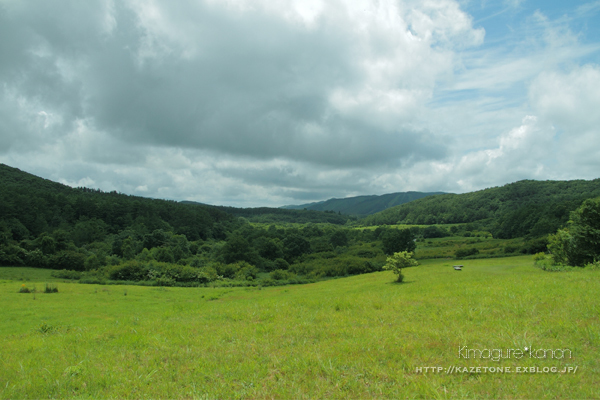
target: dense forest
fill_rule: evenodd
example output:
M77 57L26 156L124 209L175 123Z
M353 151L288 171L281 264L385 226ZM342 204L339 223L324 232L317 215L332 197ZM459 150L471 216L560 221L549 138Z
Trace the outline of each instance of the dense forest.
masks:
M146 281L161 285L182 284L194 285L230 279L239 282L251 282L260 274L269 274L267 281L298 282L330 276L342 276L380 270L388 253L414 248L413 233L394 229L358 230L345 227L348 217L332 212L259 208L243 209L144 198L83 188L72 188L0 164L0 265L22 265L63 270L66 277L81 277L82 272L89 281ZM248 220L284 223L292 222L305 224L286 227L273 224L255 228Z
M600 178L589 181L582 180L564 181L538 181L526 180L470 193L460 194L446 194L427 197L377 213L360 220L360 224L369 225L418 224L440 224L477 223L479 229L490 231L495 238L538 237L553 233L567 222L571 213L587 199L600 196Z
M328 223L340 225L346 224L349 221L356 220L356 218L338 212L330 211L323 211L325 212L311 210L287 209L262 207L252 208L241 208L221 206L215 206L215 208L224 211L237 217L241 217L246 218L249 222L266 223ZM182 201L183 204L201 204L189 201Z
M526 181L463 195L440 195L423 198L360 220L330 211L219 207L195 203L151 199L85 188L73 188L32 175L0 164L0 265L54 268L58 277L80 279L85 282L137 282L156 285L257 285L258 279L262 285L308 282L323 278L381 271L387 257L397 252L415 250L416 242L431 238L456 237L490 237L490 232L501 238L527 237L522 248L510 250L531 254L546 250L547 233L555 233L572 216L575 221L598 221L597 202L583 211L572 213L585 199L600 196L600 181L542 182ZM586 222L552 235L554 248L563 249L564 259L582 264L596 259L598 238L587 235L591 225L596 231L600 228ZM456 258L477 256L473 248L456 250ZM399 229L384 225L397 223L430 225ZM589 250L575 260L572 243ZM362 223L382 225L376 228L363 227Z
M143 234L159 229L170 230L178 234L184 234L190 240L217 238L223 238L239 223L235 217L214 207L193 205L183 205L173 201L151 199L85 188L74 189L65 185L37 177L6 165L0 164L0 214L3 222L11 232L14 239L19 240L36 237L45 232L51 232L58 229L68 231L77 245L96 240L103 240L107 234L115 234L124 230L130 230Z
M377 213L392 207L407 203L411 201L438 194L443 194L443 192L412 192L402 192L380 195L376 195L358 196L338 199L334 198L324 201L300 205L292 205L280 207L284 209L302 209L320 211L332 211L348 215L365 216Z

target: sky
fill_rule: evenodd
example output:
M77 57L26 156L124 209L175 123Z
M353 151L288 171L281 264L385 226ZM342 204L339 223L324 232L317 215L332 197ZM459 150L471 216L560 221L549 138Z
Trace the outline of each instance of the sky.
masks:
M57 182L148 197L244 207L278 206L361 195L413 191L469 192L525 179L546 180L594 179L600 177L600 1L468 0L181 0L0 0L0 162Z

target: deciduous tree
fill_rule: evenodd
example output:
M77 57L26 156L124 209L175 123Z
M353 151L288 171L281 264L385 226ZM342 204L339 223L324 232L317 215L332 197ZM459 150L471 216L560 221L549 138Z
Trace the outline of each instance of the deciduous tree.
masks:
M413 252L401 251L403 252L397 252L392 255L386 259L386 263L383 267L384 270L389 270L393 272L397 275L397 282L403 282L404 276L402 273L402 269L409 267L415 266L419 265L417 261L413 259Z

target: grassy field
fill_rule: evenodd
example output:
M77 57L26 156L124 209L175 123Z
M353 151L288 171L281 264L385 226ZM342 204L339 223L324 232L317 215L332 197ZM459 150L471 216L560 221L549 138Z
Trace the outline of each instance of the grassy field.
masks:
M458 237L445 237L443 238L435 238L425 239L417 243L417 247L415 251L415 257L418 259L441 258L446 258L453 257L457 249L474 248L479 251L477 257L491 257L506 256L505 249L510 248L517 250L522 246L524 242L522 238L512 239L494 239L490 237L476 237L472 238Z
M389 271L304 285L266 288L166 288L86 285L55 280L59 293L43 293L44 283L50 281L48 272L27 268L0 268L0 398L415 398L600 398L600 271L545 272L533 267L531 256L460 261L463 271L452 270L453 260L430 260L405 272L406 283L395 284ZM538 358L527 356L498 360L459 356L465 345L469 349L543 349L569 349L572 357ZM454 367L510 367L512 372L455 372ZM575 373L543 373L545 368L577 368ZM537 367L541 372L515 373L521 367ZM37 293L18 293L24 283L29 289L36 285ZM430 367L446 368L433 372Z

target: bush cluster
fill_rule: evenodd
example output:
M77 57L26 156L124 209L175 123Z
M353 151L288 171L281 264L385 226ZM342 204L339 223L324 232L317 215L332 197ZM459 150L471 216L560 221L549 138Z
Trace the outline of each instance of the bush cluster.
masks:
M82 276L82 272L78 271L68 270L64 269L62 270L56 270L51 272L51 276L56 278L63 279L79 280Z
M381 271L383 262L371 260L366 260L362 258L350 255L343 255L329 258L325 257L311 257L303 262L291 265L289 270L297 275L301 275L313 278L345 276L359 274Z
M475 255L480 253L478 249L473 247L474 248L468 248L460 249L456 250L455 255L457 259Z

